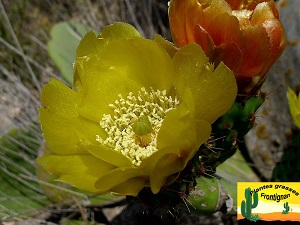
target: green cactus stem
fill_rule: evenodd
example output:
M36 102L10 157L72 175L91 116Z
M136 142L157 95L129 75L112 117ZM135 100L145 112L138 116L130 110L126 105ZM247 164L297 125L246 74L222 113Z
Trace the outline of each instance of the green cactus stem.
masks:
M236 184L225 180L221 178L209 178L201 177L196 179L197 184L194 189L194 190L190 192L189 196L186 197L187 201L191 206L187 205L191 213L200 215L203 214L210 214L223 208L227 214L236 215L237 211L236 190Z
M288 202L287 202L283 204L285 205L284 206L285 210L282 211L282 214L288 214L290 209L289 205L288 207Z
M230 110L224 115L217 120L212 126L212 135L210 140L206 144L201 146L198 152L194 158L195 161L199 161L197 166L197 162L195 162L195 167L203 165L211 170L203 174L200 170L200 175L213 174L217 166L222 163L233 155L239 147L239 142L241 142L250 129L255 125L255 113L264 101L264 96L262 93L261 96L252 96L246 100L242 102L236 100Z
M257 207L258 203L258 196L257 192L254 192L252 197L251 193L251 188L246 188L245 191L245 196L246 200L243 200L241 204L241 210L242 216L249 220L251 220L252 216L252 209ZM252 199L253 197L253 201L252 203Z

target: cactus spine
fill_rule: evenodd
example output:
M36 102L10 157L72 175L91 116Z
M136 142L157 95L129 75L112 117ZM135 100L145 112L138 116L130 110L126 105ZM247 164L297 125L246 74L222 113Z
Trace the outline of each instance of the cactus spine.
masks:
M229 111L218 119L212 126L212 136L206 145L201 146L198 152L194 158L198 160L199 156L201 156L203 160L197 163L201 165L201 163L211 170L207 173L213 174L218 165L222 163L233 155L239 147L238 146L238 142L243 139L248 132L255 124L255 113L264 101L264 95L262 94L257 96L251 96L249 99L241 101L242 100L237 99Z
M288 207L288 202L287 202L283 204L285 205L284 206L285 210L282 211L282 214L288 214L290 209L289 205Z
M250 188L246 188L245 191L245 196L246 200L243 200L241 204L241 210L242 216L250 220L252 216L252 208L256 208L258 204L258 196L257 192L254 192L253 195L253 204L252 201L251 190Z

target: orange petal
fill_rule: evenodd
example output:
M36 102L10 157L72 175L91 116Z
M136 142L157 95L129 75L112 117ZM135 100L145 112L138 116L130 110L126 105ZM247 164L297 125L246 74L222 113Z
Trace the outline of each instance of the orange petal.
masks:
M243 55L241 50L237 44L238 43L232 42L230 43L222 44L215 48L214 57L210 59L217 65L222 61L223 61L225 65L235 72L236 71L241 67L243 60Z
M210 35L213 40L215 45L217 46L223 43L233 42L237 41L240 37L240 30L239 23L238 19L234 16L232 16L227 13L223 13L218 15L212 20L209 23L205 24L205 28Z
M268 58L269 60L265 67L266 72L267 72L274 62L277 60L284 50L286 45L286 39L284 29L281 22L279 20L275 19L271 19L269 20L268 20L263 23L263 27L265 28L267 33L267 37L269 38L269 54Z
M232 10L237 10L241 8L243 0L226 0L227 3L231 6Z
M207 57L211 58L212 57L214 52L214 48L215 46L213 41L210 35L201 25L197 25L195 28L195 39L196 43L200 45L205 53Z
M170 24L173 40L176 44L176 45L180 47L195 42L194 37L194 28L198 23L201 19L203 10L201 5L196 3L198 2L194 0L184 0L186 1L178 0L171 0L169 6L169 18Z
M260 74L264 66L268 56L268 40L263 27L245 27L243 30L243 36L239 45L243 54L243 63L240 69L237 71L236 76L251 77Z

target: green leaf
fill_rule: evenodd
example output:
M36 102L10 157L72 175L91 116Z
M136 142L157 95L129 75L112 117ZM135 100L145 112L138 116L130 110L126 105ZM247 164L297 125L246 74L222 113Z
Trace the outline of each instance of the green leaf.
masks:
M53 26L50 33L52 39L48 43L48 49L50 56L60 71L63 77L69 84L73 84L73 63L75 62L76 50L78 44L82 37L90 30L88 27L78 23L72 22L62 22Z

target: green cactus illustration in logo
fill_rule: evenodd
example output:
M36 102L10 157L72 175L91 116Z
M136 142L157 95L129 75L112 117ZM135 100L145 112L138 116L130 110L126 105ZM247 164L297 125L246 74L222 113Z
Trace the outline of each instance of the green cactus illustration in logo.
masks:
M241 212L242 216L249 220L250 221L257 222L255 221L260 220L259 216L257 215L252 215L252 209L257 207L258 203L258 193L256 192L253 193L253 203L252 201L251 188L249 187L245 189L245 197L246 199L241 202Z
M285 204L284 202L284 206L285 210L282 211L282 214L288 214L290 210L290 206L289 208L288 203L287 201Z

